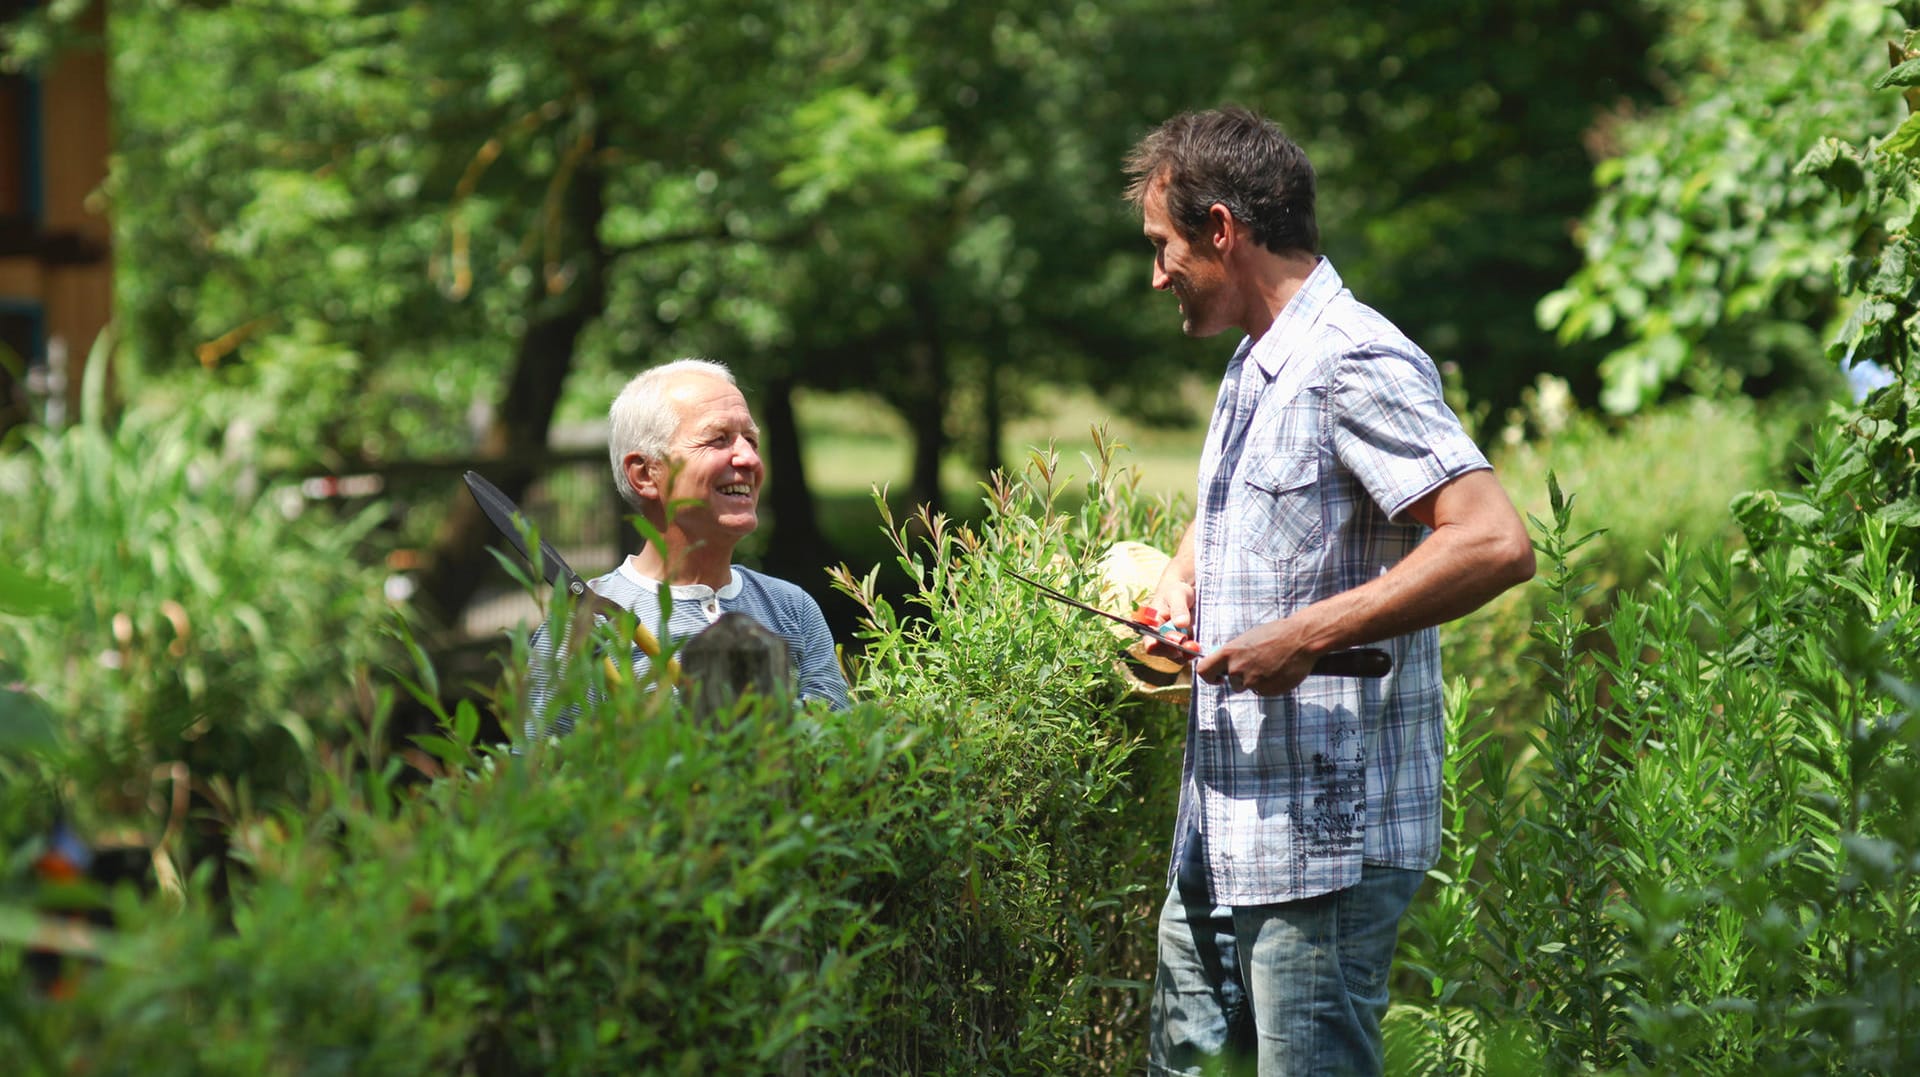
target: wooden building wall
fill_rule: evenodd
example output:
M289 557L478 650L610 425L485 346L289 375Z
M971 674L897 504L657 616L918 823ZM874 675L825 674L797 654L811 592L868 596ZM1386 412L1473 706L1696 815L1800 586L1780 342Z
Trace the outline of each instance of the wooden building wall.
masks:
M36 77L0 75L0 338L26 366L45 368L50 355L65 351L65 411L76 414L84 361L110 320L112 307L111 230L102 191L112 142L103 7L97 3L90 17L90 45L64 53ZM0 430L22 417L23 388L0 361ZM16 1L0 9L24 7Z

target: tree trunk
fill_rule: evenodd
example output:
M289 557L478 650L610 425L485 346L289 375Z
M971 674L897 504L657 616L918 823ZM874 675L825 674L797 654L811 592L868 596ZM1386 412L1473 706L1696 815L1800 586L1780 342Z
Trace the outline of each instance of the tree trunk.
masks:
M8 362L0 360L0 444L4 444L8 433L16 426L26 422L30 414L25 397L24 385L16 379Z
M549 286L549 273L537 272L530 299L534 312L517 346L514 365L480 448L481 456L500 461L489 466L487 477L510 498L520 501L537 475L525 459L546 449L551 422L583 330L605 312L607 253L598 236L605 209L604 177L590 161L581 165L568 189L565 211L569 233L579 248L565 266L574 276L556 289ZM494 531L465 489L454 492L433 542L421 577L418 602L424 610L450 624L459 616L492 562L485 548Z
M1003 451L1005 412L1001 394L1001 362L998 352L994 351L986 357L982 404L982 438L981 455L982 473L987 476L1004 469L1005 461Z
M928 288L922 284L913 290L920 337L906 348L909 384L902 410L914 434L914 449L908 494L915 505L924 504L937 511L942 507L940 467L947 445L945 419L950 390L947 358L938 320L938 309Z
M768 573L796 582L811 593L826 589L821 569L840 560L840 554L821 531L801 452L801 442L792 396L796 380L789 374L770 380L759 402L767 433L764 445L768 474L767 496L773 524L761 562Z

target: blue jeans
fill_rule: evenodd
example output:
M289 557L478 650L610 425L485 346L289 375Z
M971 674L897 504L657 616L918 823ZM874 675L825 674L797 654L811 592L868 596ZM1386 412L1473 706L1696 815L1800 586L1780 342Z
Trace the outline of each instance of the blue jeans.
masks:
M1149 1075L1255 1074L1261 1077L1310 1077L1381 1074L1383 1065L1380 1027L1400 919L1424 877L1424 872L1368 865L1355 886L1300 901L1238 908L1212 905L1205 897L1178 886L1171 889L1160 916L1158 957L1150 1016Z

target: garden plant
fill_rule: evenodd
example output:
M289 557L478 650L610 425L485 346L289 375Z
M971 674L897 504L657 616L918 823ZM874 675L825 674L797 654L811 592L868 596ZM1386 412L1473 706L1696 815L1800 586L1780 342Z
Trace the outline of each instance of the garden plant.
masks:
M347 512L303 499L297 477L264 472L219 368L172 378L110 415L96 381L77 425L14 433L0 455L0 902L0 1060L25 1074L1135 1073L1186 720L1180 707L1138 695L1113 665L1126 641L1012 580L1014 570L1095 599L1105 550L1122 539L1171 548L1188 506L1146 496L1108 436L1077 462L1043 447L986 482L967 522L874 498L902 591L881 585L878 566L841 565L830 580L862 618L844 653L856 702L844 713L759 699L697 719L666 686L607 677L629 640L616 622L558 670L559 701L603 700L567 739L492 736L525 728L526 625L505 634L479 683L450 683L420 617L387 594L388 505ZM1602 323L1637 334L1602 370L1614 418L1562 406L1563 383L1542 379L1501 431L1479 427L1531 525L1542 569L1535 585L1444 631L1450 681L1444 853L1405 922L1387 1026L1389 1071L1407 1074L1902 1074L1920 1065L1920 462L1918 206L1920 42L1899 28L1905 5L1679 4L1716 28L1743 9L1778 32L1700 48L1703 66L1801 50L1721 101L1780 121L1719 142L1765 158L1765 197L1743 198L1737 174L1662 175L1659 124L1632 127L1600 208L1623 226L1590 230L1589 270L1540 311L1572 338ZM1852 401L1806 409L1824 381L1758 404L1732 392L1800 362L1819 333L1826 367L1876 372ZM1797 88L1870 65L1845 109L1800 111Z

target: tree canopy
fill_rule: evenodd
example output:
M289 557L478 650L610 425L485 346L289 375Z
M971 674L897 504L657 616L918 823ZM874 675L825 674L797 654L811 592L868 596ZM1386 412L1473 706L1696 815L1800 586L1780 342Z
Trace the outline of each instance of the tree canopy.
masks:
M1816 4L1662 3L1677 26L1656 51L1668 90L1667 107L1619 116L1601 129L1613 150L1595 168L1600 195L1581 226L1584 267L1539 304L1539 317L1565 341L1599 340L1609 348L1600 365L1606 409L1620 414L1640 409L1676 389L1713 393L1832 381L1823 348L1848 313L1834 270L1871 217L1864 203L1822 182L1821 170L1796 167L1826 139L1863 143L1897 124L1905 108L1898 93L1867 93L1888 65L1885 55L1862 49L1861 41L1898 40L1904 20L1896 8L1875 0L1832 0Z
M405 0L115 4L109 22L119 114L113 182L122 316L133 351L150 367L195 362L255 389L253 423L287 459L343 463L473 449L512 460L541 450L570 372L586 366L632 370L678 354L709 354L734 364L766 414L774 465L775 550L821 560L789 400L796 387L870 389L904 418L916 441L909 496L937 503L940 458L961 446L984 468L998 464L1002 427L1042 384L1085 383L1134 414L1167 416L1179 376L1219 364L1222 346L1180 340L1171 310L1147 290L1147 251L1121 192L1120 159L1133 140L1171 112L1239 100L1275 115L1306 145L1321 174L1323 236L1348 280L1497 407L1545 370L1578 373L1580 352L1556 352L1530 311L1578 265L1566 226L1588 203L1587 132L1596 118L1649 95L1642 62L1652 23L1642 3L1490 0L1459 4L1066 3L1020 0L985 7L927 0L882 5L481 0L452 9ZM455 507L427 591L456 606L479 560L482 525ZM477 435L466 428L477 399L492 419ZM529 475L507 473L500 483L516 495Z

